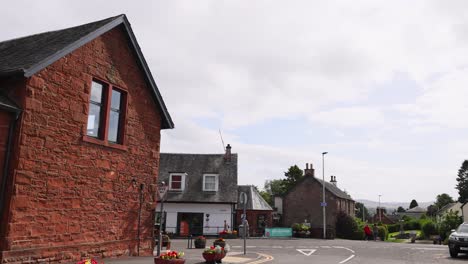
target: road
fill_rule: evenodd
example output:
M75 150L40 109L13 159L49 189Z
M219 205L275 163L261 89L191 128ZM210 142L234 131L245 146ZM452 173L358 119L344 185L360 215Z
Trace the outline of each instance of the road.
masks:
M383 242L367 241L331 240L307 239L279 240L259 239L252 239L247 241L247 252L255 252L272 256L274 259L265 263L325 263L348 264L361 263L365 264L408 263L457 263L468 260L468 256L460 254L459 258L455 259L450 258L447 247L442 245L422 244L406 244ZM243 252L243 245L242 240L230 240L231 252Z
M450 263L462 263L468 260L468 255L460 254L457 259L450 258L447 246L427 244L392 243L376 241L354 241L337 239L333 240L307 239L247 239L246 255L243 254L243 239L227 239L231 249L223 263L250 263L254 264L267 263L303 263L326 264L373 264L426 263L435 263L439 264ZM173 239L171 249L185 252L186 264L195 264L204 263L201 253L204 249L187 249L187 240ZM152 257L131 258L125 259L105 259L105 264L140 264L153 263ZM207 245L212 245L213 239L207 240Z

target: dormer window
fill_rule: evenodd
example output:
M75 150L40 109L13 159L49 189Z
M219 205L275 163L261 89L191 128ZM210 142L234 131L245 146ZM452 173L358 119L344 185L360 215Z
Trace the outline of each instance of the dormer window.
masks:
M169 186L169 190L182 191L184 190L185 184L185 174L183 173L173 173L171 174L170 175Z
M218 191L218 175L216 174L205 174L203 177L203 191Z

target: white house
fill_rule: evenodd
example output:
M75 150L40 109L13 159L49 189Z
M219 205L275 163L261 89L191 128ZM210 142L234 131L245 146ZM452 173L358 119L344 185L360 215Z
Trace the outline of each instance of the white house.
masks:
M171 232L178 236L199 235L210 235L219 233L227 226L233 227L235 215L235 206L237 202L237 154L232 154L229 143L224 154L182 154L160 153L159 182L164 181L169 187L167 198L164 203L165 219L163 229L167 232ZM157 213L161 210L158 202Z

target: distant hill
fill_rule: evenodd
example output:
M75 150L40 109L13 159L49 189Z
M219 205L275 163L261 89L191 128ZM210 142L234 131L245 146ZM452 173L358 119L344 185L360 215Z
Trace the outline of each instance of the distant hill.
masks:
M410 202L381 202L379 206L387 208L387 212L390 212L396 209L400 206L404 208L405 210L409 208L409 206ZM373 212L379 205L379 201L374 201L363 199L356 199L356 203L357 202L363 203L366 208L371 209L372 209ZM427 208L430 205L434 203L434 201L429 201L431 202L418 202L419 207L423 208Z

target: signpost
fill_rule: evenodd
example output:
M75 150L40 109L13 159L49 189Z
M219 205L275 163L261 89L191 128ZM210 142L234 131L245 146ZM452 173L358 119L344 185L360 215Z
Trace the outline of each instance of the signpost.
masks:
M162 229L164 221L163 210L164 203L164 199L166 198L167 191L169 187L169 186L166 185L164 181L160 183L160 184L158 187L158 199L161 204L160 207L160 223L159 228L157 252L157 256L160 256L162 243Z
M240 195L239 200L240 202L243 206L243 210L242 221L243 229L244 247L244 255L246 255L246 232L247 228L246 223L246 211L247 199L247 195L245 192L241 192Z

